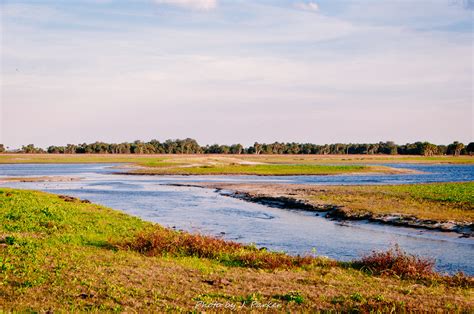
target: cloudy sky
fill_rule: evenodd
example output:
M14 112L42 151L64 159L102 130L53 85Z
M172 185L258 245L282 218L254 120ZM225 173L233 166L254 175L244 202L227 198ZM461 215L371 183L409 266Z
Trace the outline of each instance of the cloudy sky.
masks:
M392 140L398 143L426 140L436 143L447 143L457 140L468 142L473 140L473 0L388 0L384 1L284 0L128 0L16 1L0 0L1 18L1 69L0 142L12 147L33 143L39 146L97 141L121 142L125 141L193 137L203 144L221 144L284 141L312 142L320 144L334 142L373 142Z

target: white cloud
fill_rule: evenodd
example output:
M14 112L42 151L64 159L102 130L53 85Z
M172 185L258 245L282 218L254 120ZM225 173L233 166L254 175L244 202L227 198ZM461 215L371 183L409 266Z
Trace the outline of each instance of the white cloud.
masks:
M319 6L317 3L313 2L300 2L295 4L295 7L302 10L317 12L319 11Z
M217 0L152 0L157 4L163 4L181 7L182 8L196 10L205 10L203 11L211 10L217 7Z

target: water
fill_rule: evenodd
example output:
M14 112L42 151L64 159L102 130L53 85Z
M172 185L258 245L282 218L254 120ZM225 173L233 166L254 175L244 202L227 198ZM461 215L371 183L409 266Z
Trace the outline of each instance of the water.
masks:
M451 272L462 271L472 275L474 271L473 253L474 239L459 238L458 234L448 233L359 222L338 223L318 216L314 213L305 211L276 209L220 195L211 190L191 187L175 187L166 184L211 181L264 182L318 184L389 184L474 180L474 165L393 165L427 172L423 174L393 175L358 175L269 177L247 176L135 176L111 174L116 171L111 164L82 164L66 165L54 164L52 165L0 165L0 176L42 176L47 175L81 177L80 181L64 182L35 182L29 183L11 182L0 185L17 188L36 189L59 194L65 194L90 200L169 227L218 236L245 243L254 243L258 246L294 254L305 254L313 252L341 260L351 260L373 250L385 249L397 243L407 251L436 259L438 270Z

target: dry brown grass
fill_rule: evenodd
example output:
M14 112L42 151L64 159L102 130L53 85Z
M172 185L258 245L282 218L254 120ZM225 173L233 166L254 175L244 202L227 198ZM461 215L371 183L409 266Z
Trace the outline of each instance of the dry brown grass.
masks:
M191 311L195 309L199 301L225 303L229 302L239 307L245 304L240 310L251 311L252 302L266 303L275 302L281 307L276 311L303 312L321 310L344 311L356 310L361 311L427 311L440 310L448 311L463 310L467 312L472 308L472 289L450 288L442 284L432 285L387 276L383 277L371 276L357 270L328 266L322 266L307 270L284 270L266 271L237 267L226 267L209 260L189 257L176 258L154 257L145 257L141 254L130 252L117 252L96 249L84 252L73 252L77 260L60 257L68 265L61 273L46 284L21 291L4 287L0 299L0 307L6 310L13 308L18 311L35 310L51 311L66 310L70 311L89 310L136 312ZM295 292L304 299L302 303L286 301L282 296Z

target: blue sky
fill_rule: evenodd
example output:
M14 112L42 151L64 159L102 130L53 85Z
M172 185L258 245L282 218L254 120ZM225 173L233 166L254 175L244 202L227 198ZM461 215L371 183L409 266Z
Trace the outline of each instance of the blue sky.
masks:
M473 141L473 0L388 1L196 0L143 0L1 1L1 76L0 141L11 147L32 143L43 146L100 140L113 142L191 137L203 144L290 141L319 143L395 141L399 143L426 140L436 143L447 143L457 140L468 142Z

